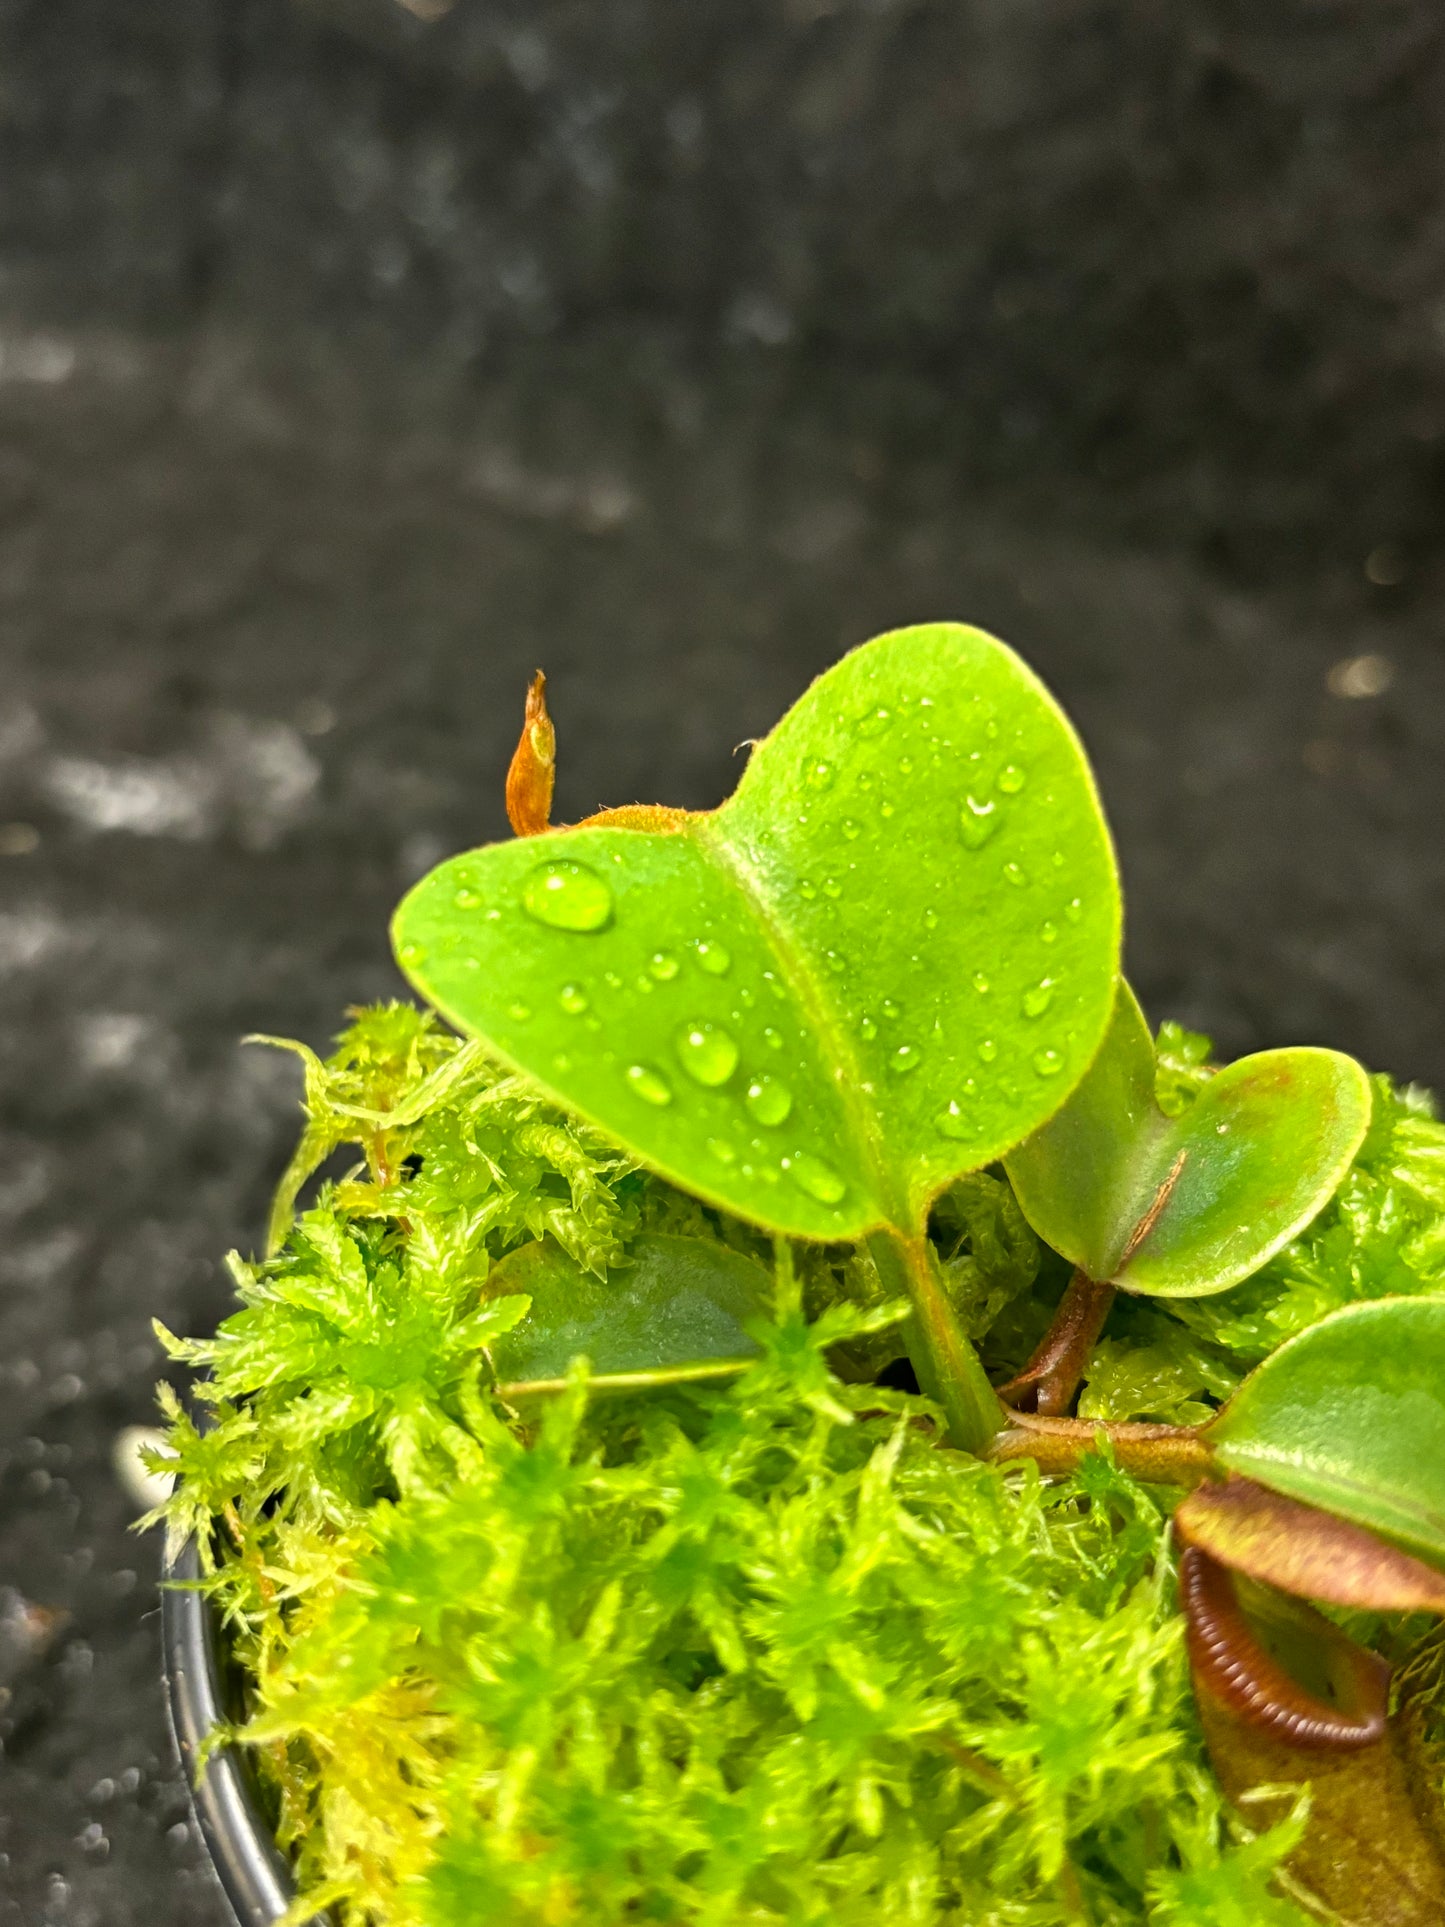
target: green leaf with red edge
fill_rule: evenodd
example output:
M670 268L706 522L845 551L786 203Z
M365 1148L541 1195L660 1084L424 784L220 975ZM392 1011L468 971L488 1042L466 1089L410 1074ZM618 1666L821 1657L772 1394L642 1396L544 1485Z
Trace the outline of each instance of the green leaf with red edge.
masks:
M1192 1297L1222 1291L1255 1271L1319 1212L1346 1173L1368 1129L1372 1100L1368 1076L1354 1060L1334 1051L1304 1047L1261 1052L1219 1070L1179 1116L1166 1116L1155 1099L1155 1046L1134 995L1122 981L1108 1037L1092 1067L1058 1113L1004 1160L1024 1215L1042 1238L1092 1278L1136 1293Z
M974 628L939 623L889 634L853 652L815 683L756 750L734 797L711 814L651 812L476 850L448 861L411 891L393 931L403 970L446 1017L679 1185L762 1226L813 1238L850 1238L886 1225L916 1236L934 1195L957 1176L990 1162L1053 1114L1093 1058L1110 1020L1121 916L1114 860L1090 771L1076 737L1048 692L1009 649Z
M1264 1486L1358 1524L1432 1565L1445 1566L1445 1297L1383 1298L1340 1310L1288 1341L1258 1367L1202 1432L1220 1464Z

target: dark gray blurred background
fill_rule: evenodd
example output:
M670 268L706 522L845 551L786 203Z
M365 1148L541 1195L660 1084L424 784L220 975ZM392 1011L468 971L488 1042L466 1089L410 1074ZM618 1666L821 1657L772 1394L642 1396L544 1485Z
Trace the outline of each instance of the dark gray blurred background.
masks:
M188 1837L158 1698L153 1542L136 1542L110 1453L120 1427L148 1420L159 1357L148 1319L205 1330L227 1303L218 1255L253 1240L296 1121L293 1067L236 1041L254 1027L326 1041L347 1004L394 991L384 919L404 884L448 850L502 832L501 779L530 669L548 668L561 740L560 814L638 798L709 805L732 785L732 754L848 644L917 617L972 617L1021 646L1077 715L1096 758L1131 889L1130 964L1149 1008L1211 1029L1227 1051L1313 1039L1443 1086L1441 489L1445 460L1445 15L1425 0L466 0L428 21L387 0L0 0L0 1587L0 1923L214 1927L222 1917Z

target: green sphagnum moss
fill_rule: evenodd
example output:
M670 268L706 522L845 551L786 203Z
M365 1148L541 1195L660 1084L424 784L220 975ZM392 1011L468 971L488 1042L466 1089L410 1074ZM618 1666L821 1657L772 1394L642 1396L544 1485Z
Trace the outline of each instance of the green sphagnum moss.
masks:
M232 1264L243 1307L207 1342L165 1338L173 1358L204 1370L209 1429L167 1405L181 1477L164 1512L173 1542L198 1535L213 1597L252 1689L238 1736L253 1752L309 1909L329 1904L346 1927L661 1921L731 1927L881 1921L980 1927L1302 1927L1308 1917L1274 1882L1301 1818L1253 1835L1216 1791L1193 1713L1166 1542L1168 1498L1096 1455L1065 1481L947 1451L928 1401L870 1381L903 1347L867 1248L771 1242L655 1177L409 1005L361 1010L326 1063L305 1052L307 1130L279 1194L274 1256ZM1284 1338L1341 1305L1387 1293L1445 1291L1445 1133L1422 1094L1378 1080L1371 1135L1324 1214L1248 1282L1219 1298L1123 1303L1094 1358L1081 1410L1113 1417L1197 1418ZM655 1230L729 1243L768 1265L775 1295L755 1362L729 1385L598 1398L579 1370L565 1395L513 1410L490 1393L486 1346L526 1309L487 1286L499 1258L544 1234L599 1277ZM935 1209L932 1235L952 1302L996 1376L1018 1365L1048 1321L1068 1269L1029 1230L998 1173L960 1180ZM1206 1041L1165 1027L1159 1100L1184 1108L1205 1075ZM294 1201L323 1162L345 1148L357 1158L291 1223Z
M241 1306L209 1341L163 1338L211 1408L199 1429L170 1394L171 1547L191 1537L249 1691L235 1738L253 1752L300 1882L296 1922L327 1906L344 1927L851 1927L1303 1927L1301 1866L1323 1864L1326 1900L1364 1876L1445 1895L1421 1814L1433 1767L1389 1805L1386 1687L1362 1657L1342 1709L1304 1693L1304 1727L1364 1759L1364 1792L1318 1829L1304 1793L1249 1807L1269 1782L1227 1723L1282 1734L1300 1698L1256 1646L1226 1570L1326 1589L1419 1688L1410 1718L1440 1698L1439 1641L1385 1609L1445 1597L1445 1133L1426 1102L1324 1049L1270 1051L1220 1070L1204 1039L1167 1025L1156 1046L1119 970L1121 907L1114 853L1084 750L1046 689L1001 643L956 624L880 636L823 675L756 749L732 799L705 815L639 807L552 829L552 734L538 680L507 789L517 840L451 858L409 892L392 926L398 961L439 1018L402 1004L360 1011L327 1062L303 1047L306 1130L278 1190L266 1258L232 1263ZM1170 1490L1141 1476L1202 1484L1179 1515L1186 1615L1176 1600ZM1330 1858L1345 1828L1416 1859ZM1389 1540L1437 1562L1403 1578Z

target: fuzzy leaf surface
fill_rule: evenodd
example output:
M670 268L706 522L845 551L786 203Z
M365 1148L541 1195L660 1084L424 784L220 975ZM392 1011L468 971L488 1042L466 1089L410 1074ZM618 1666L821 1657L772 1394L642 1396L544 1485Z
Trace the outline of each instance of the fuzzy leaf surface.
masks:
M1121 982L1109 1034L1091 1069L1056 1116L1004 1160L1026 1217L1043 1239L1097 1281L1156 1296L1200 1296L1224 1290L1257 1270L1322 1209L1347 1171L1368 1129L1371 1107L1370 1079L1354 1060L1333 1051L1304 1047L1267 1051L1236 1061L1209 1079L1179 1115L1166 1115L1156 1100L1156 1048L1130 987Z
M1309 1809L1288 1866L1299 1886L1344 1927L1435 1927L1445 1916L1445 1861L1441 1855L1438 1814L1428 1819L1425 1810L1436 1800L1432 1787L1414 1791L1412 1765L1403 1747L1398 1721L1376 1745L1352 1752L1303 1751L1258 1731L1207 1689L1195 1689L1212 1765L1225 1792L1242 1807L1252 1825L1285 1822L1301 1789L1310 1788Z
M619 820L476 850L446 862L409 893L394 921L397 956L413 983L444 1015L677 1184L754 1222L801 1236L849 1239L884 1223L916 1232L931 1198L952 1178L990 1162L1049 1117L1093 1059L1110 1017L1121 923L1115 862L1089 768L1075 734L1046 690L1010 650L977 630L945 623L895 632L857 649L817 681L755 752L735 795L714 813L621 812Z
M745 1327L766 1312L770 1298L769 1275L753 1259L722 1244L688 1236L653 1234L637 1239L627 1262L599 1280L548 1240L520 1247L493 1269L490 1288L531 1298L529 1317L491 1345L491 1355L498 1378L517 1397L528 1387L560 1388L574 1359L585 1356L592 1368L594 1388L603 1389L609 1377L661 1374L755 1357L761 1348Z
M1445 1298L1384 1298L1336 1312L1283 1346L1253 1372L1203 1434L1223 1466L1284 1494L1353 1521L1434 1565L1445 1565Z

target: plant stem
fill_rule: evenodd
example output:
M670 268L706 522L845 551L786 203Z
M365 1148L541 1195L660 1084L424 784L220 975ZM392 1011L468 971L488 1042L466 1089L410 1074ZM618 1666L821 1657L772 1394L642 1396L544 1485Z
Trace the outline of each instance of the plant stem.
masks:
M1116 1295L1114 1285L1093 1280L1080 1268L1074 1272L1049 1329L1022 1372L999 1390L1000 1397L1019 1409L1059 1417L1069 1410Z
M1096 1450L1101 1437L1108 1441L1120 1466L1142 1481L1194 1488L1213 1469L1211 1450L1195 1428L1153 1424L1050 1417L1011 1411L1008 1429L997 1434L987 1455L997 1462L1031 1457L1045 1471L1063 1473L1074 1471L1088 1452Z
M975 1349L961 1327L942 1284L935 1256L926 1236L909 1237L892 1230L873 1233L867 1243L887 1289L906 1292L914 1311L909 1323L910 1355L922 1389L942 1407L948 1422L950 1443L979 1457L986 1455L1007 1415L985 1373Z

